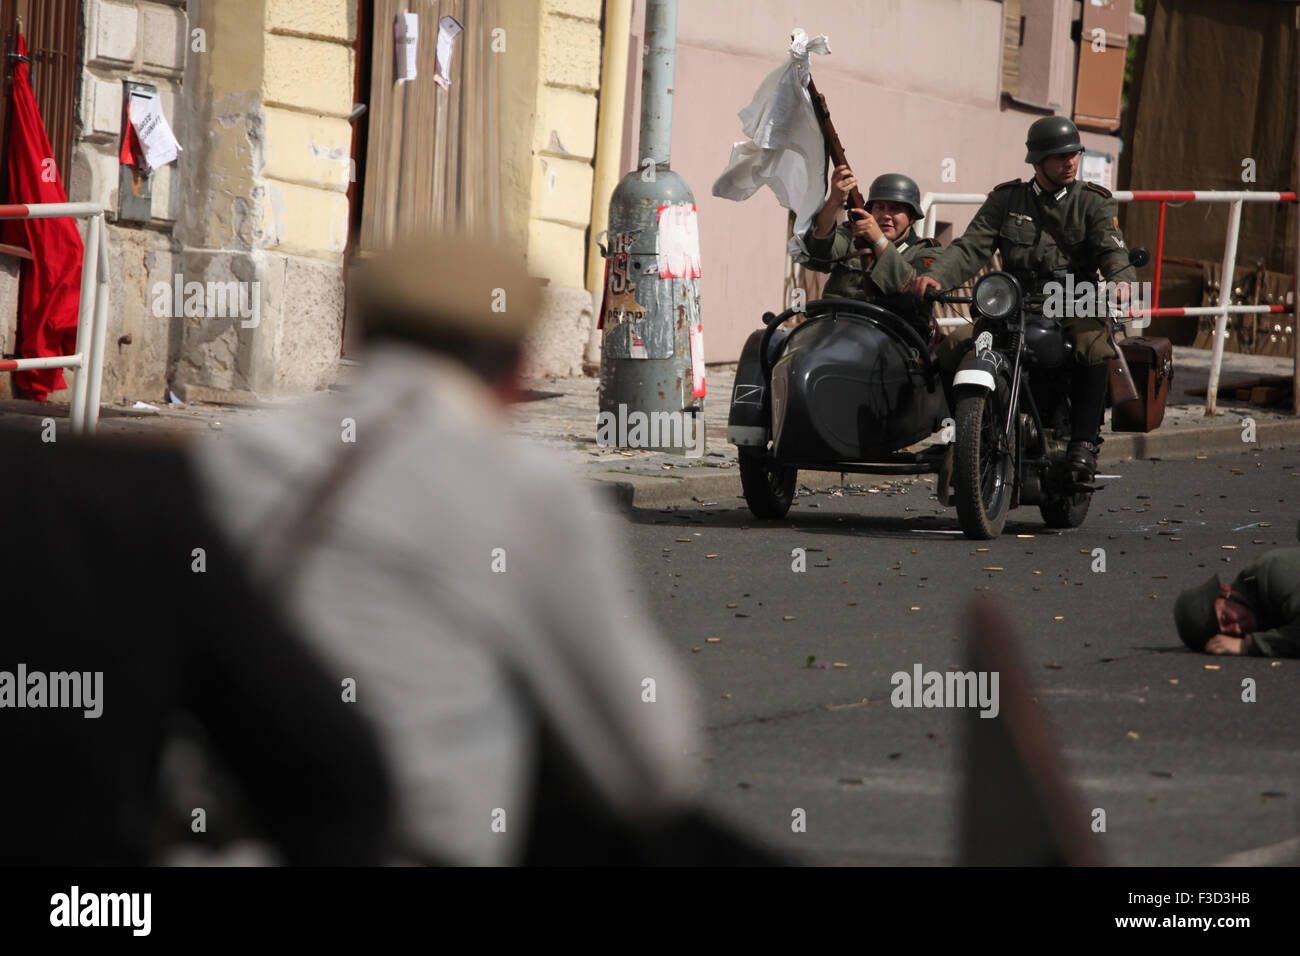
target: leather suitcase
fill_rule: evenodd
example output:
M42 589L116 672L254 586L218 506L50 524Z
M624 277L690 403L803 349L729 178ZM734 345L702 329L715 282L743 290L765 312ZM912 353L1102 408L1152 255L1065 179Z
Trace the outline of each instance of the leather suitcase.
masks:
M1159 427L1162 422L1173 376L1173 360L1172 345L1169 339L1137 337L1121 339L1119 345L1128 364L1139 395L1138 401L1112 406L1112 432L1149 432Z

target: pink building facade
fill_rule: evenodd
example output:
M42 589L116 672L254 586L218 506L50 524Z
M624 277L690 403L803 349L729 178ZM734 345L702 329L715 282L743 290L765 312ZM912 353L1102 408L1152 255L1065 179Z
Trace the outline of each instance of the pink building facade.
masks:
M690 183L698 207L703 270L701 300L709 362L733 362L764 311L783 308L788 214L765 188L742 204L712 197L711 186L728 161L733 142L744 138L737 112L748 104L764 76L783 62L792 28L829 36L832 55L812 57L813 75L829 106L845 149L863 188L881 172L903 172L916 179L923 193L974 193L1033 172L1023 161L1026 129L1040 115L1074 115L1081 43L1071 35L1084 11L1076 0L1018 0L1014 9L996 0L680 0L671 166ZM639 112L641 3L635 12L623 169L633 169ZM977 207L947 204L938 210L940 240L960 235ZM1084 129L1083 140L1088 149L1118 159L1119 137ZM1013 46L1014 79L1008 80L1006 47Z

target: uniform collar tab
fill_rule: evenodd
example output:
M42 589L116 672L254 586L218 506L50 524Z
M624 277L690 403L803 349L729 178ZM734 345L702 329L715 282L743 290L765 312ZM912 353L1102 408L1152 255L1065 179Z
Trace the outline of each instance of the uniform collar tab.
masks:
M1062 188L1051 195L1055 201L1059 201L1065 197L1069 190L1069 185L1062 187ZM1041 186L1035 177L1031 182L1032 189L1036 197L1046 192Z

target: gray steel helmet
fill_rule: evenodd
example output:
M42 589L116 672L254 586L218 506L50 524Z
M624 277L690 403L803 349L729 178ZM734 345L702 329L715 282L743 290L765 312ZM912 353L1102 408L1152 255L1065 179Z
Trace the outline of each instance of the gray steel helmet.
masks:
M1083 152L1085 148L1081 142L1079 132L1075 124L1069 118L1062 116L1043 117L1034 122L1029 129L1026 142L1027 152L1025 163L1036 164L1049 155Z
M871 184L866 201L868 207L876 200L896 202L909 206L915 221L925 218L920 205L920 193L917 183L909 177L901 174L893 173L878 176Z

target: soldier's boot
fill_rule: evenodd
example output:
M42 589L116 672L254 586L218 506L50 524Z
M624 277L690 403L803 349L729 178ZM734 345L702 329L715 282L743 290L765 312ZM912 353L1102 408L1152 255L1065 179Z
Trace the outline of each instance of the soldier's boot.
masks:
M1075 367L1071 389L1071 440L1067 453L1067 460L1073 482L1089 484L1094 480L1096 469L1096 456L1099 450L1099 431L1104 411L1109 367L1105 363Z
M943 448L943 457L937 475L935 487L936 497L941 505L953 506L951 480L954 467L955 442L948 442ZM940 375L941 382L950 418L955 415L954 374L943 370Z
M954 502L951 487L951 482L954 466L954 455L955 443L948 443L945 453L939 469L936 481L936 496L940 504L946 506L952 506Z
M1070 470L1071 479L1074 483L1088 485L1092 483L1095 477L1097 461L1096 456L1100 448L1096 442L1072 440L1069 445L1067 453L1067 463Z

